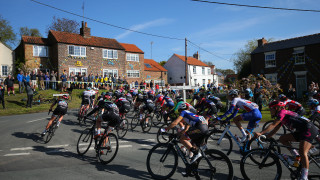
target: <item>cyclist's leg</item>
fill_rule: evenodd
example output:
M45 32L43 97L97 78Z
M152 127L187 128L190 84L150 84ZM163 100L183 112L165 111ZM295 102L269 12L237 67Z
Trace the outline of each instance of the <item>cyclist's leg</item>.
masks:
M301 164L302 168L301 171L301 175L300 179L307 179L308 175L309 165L308 153L312 145L310 142L303 140L301 140L299 146L299 152L301 159Z
M46 127L46 130L48 130L50 126L51 126L53 121L55 120L56 116L54 113L51 117L51 118L48 123Z

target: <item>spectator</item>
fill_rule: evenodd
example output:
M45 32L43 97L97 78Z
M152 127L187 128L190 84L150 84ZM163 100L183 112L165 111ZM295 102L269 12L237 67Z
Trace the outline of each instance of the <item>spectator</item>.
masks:
M25 82L26 91L27 95L27 101L26 108L30 107L31 108L32 108L32 104L33 98L34 89L32 89L32 84L30 81L29 83Z
M45 90L48 90L49 88L50 81L50 77L49 72L46 72L45 77Z
M153 89L154 83L153 85L153 80L151 80L150 83L150 89Z
M257 83L256 84L256 85L254 89L254 101L259 107L260 113L262 110L262 87L259 82Z
M288 92L287 93L287 97L290 99L295 100L296 96L295 88L292 87L292 84L289 84Z
M159 84L157 84L155 85L156 93L160 92L159 91Z
M19 71L21 72L17 75L17 79L19 84L19 92L21 95L22 91L24 91L23 75L23 71Z
M135 82L135 88L138 88L139 86L139 84L137 80Z
M26 72L24 76L23 77L23 85L25 88L25 82L29 83L30 81L30 75Z
M5 108L5 102L4 98L5 94L5 87L3 81L1 81L0 84L0 100L2 104L3 108L4 110Z
M45 77L44 73L39 71L38 78L40 83L38 84L40 85L39 88L39 89L44 90L45 88L45 84L44 83Z
M32 84L33 90L36 90L37 84L37 76L35 72L35 70L33 70L30 76Z
M105 85L104 88L107 89L108 83L107 85L108 81L108 78L106 74L104 77L104 81Z
M99 77L98 72L95 77L95 86L97 89L99 81Z
M91 87L92 89L93 85L94 79L93 73L89 73L91 74L88 76L89 87Z
M82 79L84 84L84 89L86 89L88 85L87 82L88 84L88 78L85 72Z
M74 72L71 72L69 78L70 82L70 86L71 88L75 88L75 76Z
M13 95L15 95L14 88L14 77L9 74L7 78L6 78L4 83L7 87L8 96L9 96L11 91L12 91Z
M113 87L114 86L116 86L116 75L112 76Z
M62 91L66 91L67 84L65 83L67 83L67 79L64 71L63 73L60 77L60 78L62 81Z
M79 72L77 76L77 84L78 88L77 86L78 89L82 89L82 83L81 85L82 81L82 76L80 72Z
M318 83L311 82L311 83L308 88L308 95L309 99L312 99L313 97L313 95L315 95L319 89Z
M50 76L52 85L52 89L55 90L56 90L56 84L57 72L52 71Z

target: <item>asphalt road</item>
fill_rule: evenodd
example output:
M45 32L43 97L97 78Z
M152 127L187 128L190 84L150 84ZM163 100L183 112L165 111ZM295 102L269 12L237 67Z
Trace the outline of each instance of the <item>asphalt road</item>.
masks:
M0 116L0 179L4 180L11 179L73 179L100 179L104 178L111 179L152 179L146 169L146 159L148 152L156 143L156 134L157 128L153 127L149 133L142 133L141 127L137 127L134 132L129 130L125 138L119 141L119 150L115 159L109 165L103 165L97 161L94 151L90 151L84 156L77 155L76 145L80 134L84 128L79 126L76 119L76 110L70 110L63 121L52 140L47 144L44 143L40 135L48 121L49 117L47 113L40 113L11 116ZM234 179L242 179L239 166L240 156L237 152L239 147L234 147L234 151L229 156L233 163L234 173ZM194 179L192 178L184 178L180 172L183 171L183 163L179 161L179 167L171 179ZM285 170L281 179L289 179L289 174ZM238 130L234 127L234 131L239 134Z

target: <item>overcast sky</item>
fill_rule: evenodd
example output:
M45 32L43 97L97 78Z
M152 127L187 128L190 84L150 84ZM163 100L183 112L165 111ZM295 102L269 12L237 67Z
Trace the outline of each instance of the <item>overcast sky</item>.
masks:
M188 56L192 56L195 52L199 51L201 60L211 62L221 69L233 69L233 64L231 60L234 56L232 55L245 45L248 40L264 38L269 39L280 40L318 33L320 33L320 13L277 10L240 7L196 2L187 0L70 0L37 0L37 1L83 16L82 6L84 1L84 16L96 20L113 25L159 36L164 36L174 38L172 39L155 37L124 30L86 19L91 30L91 35L100 37L113 38L122 43L127 43L136 44L141 50L145 52L145 58L151 58L158 62L168 60L174 53L184 55L185 53L185 43L183 39L186 38L197 45L206 50L205 51L189 43L187 50ZM0 0L0 13L4 19L8 20L17 34L20 27L26 26L30 28L35 28L39 29L43 37L48 37L45 33L47 27L51 24L53 16L75 20L81 22L83 18L63 12L41 5L29 0ZM320 10L320 0L314 0L224 0L223 2L276 7Z

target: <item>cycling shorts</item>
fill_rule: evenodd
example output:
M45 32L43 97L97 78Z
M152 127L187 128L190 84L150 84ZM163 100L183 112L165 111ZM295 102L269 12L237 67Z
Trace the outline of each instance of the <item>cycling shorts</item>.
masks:
M118 117L120 116L114 113L107 112L107 113L102 114L101 117L103 121L108 122L108 125L112 127L114 127L120 123L121 121L120 117Z
M81 104L82 105L87 105L91 103L90 98L83 98Z
M67 112L67 108L64 108L60 106L57 106L53 112L53 115L62 115L62 116L66 114Z
M207 124L204 124L200 122L198 122L194 127L190 127L188 131L186 133L199 148L203 142L203 141L209 133L208 126Z
M302 141L300 140L306 141L310 143L312 143L312 142L316 137L319 133L319 129L311 122L309 122L306 126L305 130L301 131L297 131L292 133L292 134L296 141Z
M249 121L248 126L247 128L250 129L254 128L256 123L257 123L261 120L262 116L260 111L258 110L260 109L253 109L252 111L241 114L242 119L245 121Z

